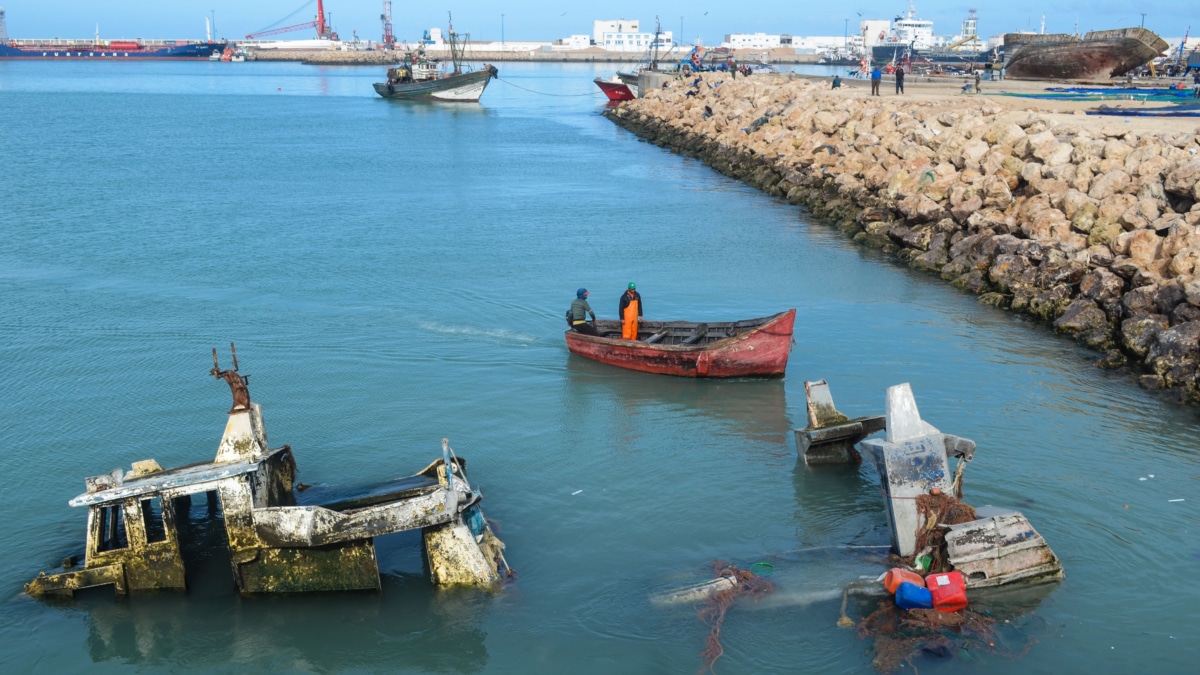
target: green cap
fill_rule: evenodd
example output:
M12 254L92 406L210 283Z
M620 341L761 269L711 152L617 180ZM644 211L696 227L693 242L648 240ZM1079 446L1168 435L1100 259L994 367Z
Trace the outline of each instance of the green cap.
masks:
M632 290L636 289L636 284L632 282L631 281L628 285L628 289L631 290Z

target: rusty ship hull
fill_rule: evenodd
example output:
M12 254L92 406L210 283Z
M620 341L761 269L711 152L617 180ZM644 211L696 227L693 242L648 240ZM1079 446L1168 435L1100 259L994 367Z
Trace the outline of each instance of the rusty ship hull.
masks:
M1006 59L1004 76L1015 79L1105 79L1122 76L1133 69L1146 64L1170 47L1161 37L1146 29L1135 27L1113 30L1088 32L1083 38L1069 34L1039 35L1005 34Z

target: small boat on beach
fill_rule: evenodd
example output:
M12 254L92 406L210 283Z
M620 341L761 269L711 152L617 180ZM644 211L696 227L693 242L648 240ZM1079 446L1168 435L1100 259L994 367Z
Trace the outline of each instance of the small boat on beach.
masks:
M637 341L622 339L620 321L599 319L594 324L599 336L592 336L570 330L566 332L567 347L572 353L607 364L644 372L701 378L735 378L739 377L780 378L784 376L791 347L795 308L768 317L728 322L641 321Z

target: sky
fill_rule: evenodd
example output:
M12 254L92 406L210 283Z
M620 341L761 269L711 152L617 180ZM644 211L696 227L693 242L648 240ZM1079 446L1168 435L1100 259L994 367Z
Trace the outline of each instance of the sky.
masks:
M643 31L652 31L657 14L664 29L686 42L717 46L727 33L782 33L798 36L856 35L859 19L887 20L907 10L907 0L850 0L842 8L832 9L793 0L756 0L745 4L704 0L552 0L449 0L445 3L393 1L393 30L399 40L414 40L432 26L445 29L450 11L457 32L469 32L472 40L548 41L574 34L591 34L593 19L637 19ZM91 38L99 24L101 39L130 38L204 39L206 18L215 11L216 30L220 38L235 39L270 26L288 26L312 21L317 0L49 0L0 0L7 13L8 35L13 38ZM956 35L969 7L977 7L981 37L1017 30L1039 30L1044 12L1047 32L1075 32L1143 25L1164 37L1182 37L1189 25L1200 35L1200 3L1194 0L1090 1L1085 0L978 2L950 2L946 0L916 1L917 17L933 21L936 34ZM383 0L325 0L325 10L342 39L350 39L355 30L361 39L381 40ZM314 37L310 29L284 34L281 39Z

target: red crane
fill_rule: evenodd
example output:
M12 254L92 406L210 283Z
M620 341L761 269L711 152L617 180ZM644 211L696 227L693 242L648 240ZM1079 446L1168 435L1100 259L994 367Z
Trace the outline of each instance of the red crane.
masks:
M323 8L323 0L317 0L317 15L316 20L300 24L252 33L245 36L246 39L251 39L311 28L316 28L318 38L323 39L332 39L336 40L337 36L326 22L326 18Z
M392 4L391 0L384 0L384 6L383 13L380 18L383 25L383 44L386 49L393 49L396 41L393 33L392 14Z

